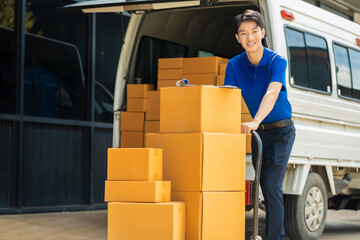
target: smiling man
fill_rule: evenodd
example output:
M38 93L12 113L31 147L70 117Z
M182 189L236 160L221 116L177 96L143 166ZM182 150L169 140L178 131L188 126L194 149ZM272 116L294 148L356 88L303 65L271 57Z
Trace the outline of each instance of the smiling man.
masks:
M266 48L262 44L262 40L265 35L264 20L259 12L251 10L246 10L243 14L237 15L233 20L236 39L246 51L241 54L236 56L230 60L227 66L225 80L225 85L238 86L242 91L243 97L253 118L252 122L246 122L241 124L241 131L246 134L250 134L252 130L256 130L261 138L263 143L263 160L260 183L265 200L266 214L266 239L271 240L285 239L284 220L283 191L281 185L286 169L290 154L295 138L295 129L292 118L292 109L287 97L286 79L285 75L287 63L285 58ZM252 141L252 156L254 168L258 149L254 138Z

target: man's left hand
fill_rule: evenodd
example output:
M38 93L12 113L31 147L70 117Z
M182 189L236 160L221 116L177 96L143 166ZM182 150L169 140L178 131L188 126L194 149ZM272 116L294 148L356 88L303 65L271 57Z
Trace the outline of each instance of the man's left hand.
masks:
M257 130L258 127L260 123L254 120L251 122L246 122L241 124L241 133L246 134L251 134L252 129L253 130Z

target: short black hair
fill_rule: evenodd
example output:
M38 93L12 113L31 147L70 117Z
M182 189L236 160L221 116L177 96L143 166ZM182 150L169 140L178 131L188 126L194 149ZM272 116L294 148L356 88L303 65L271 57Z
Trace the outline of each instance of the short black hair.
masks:
M257 25L258 26L262 29L264 29L265 25L263 17L258 11L247 9L241 14L239 14L233 18L233 25L234 31L237 35L238 33L238 29L243 21L255 21Z

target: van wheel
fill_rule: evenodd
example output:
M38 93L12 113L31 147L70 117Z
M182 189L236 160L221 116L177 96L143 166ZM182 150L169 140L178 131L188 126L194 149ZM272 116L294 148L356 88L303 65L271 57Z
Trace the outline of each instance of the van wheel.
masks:
M309 173L302 195L298 196L294 195L284 195L285 217L285 227L286 235L292 240L314 240L319 239L325 227L328 202L326 188L322 178L316 173Z

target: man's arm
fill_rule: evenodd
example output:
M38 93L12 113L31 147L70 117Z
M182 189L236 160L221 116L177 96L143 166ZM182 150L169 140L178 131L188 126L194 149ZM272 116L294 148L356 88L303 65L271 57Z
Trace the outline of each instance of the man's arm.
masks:
M280 82L271 82L262 100L258 110L253 120L254 121L243 123L241 125L241 132L247 134L251 134L251 131L257 129L259 125L271 111L272 110L277 99L280 91L281 91L283 84Z

